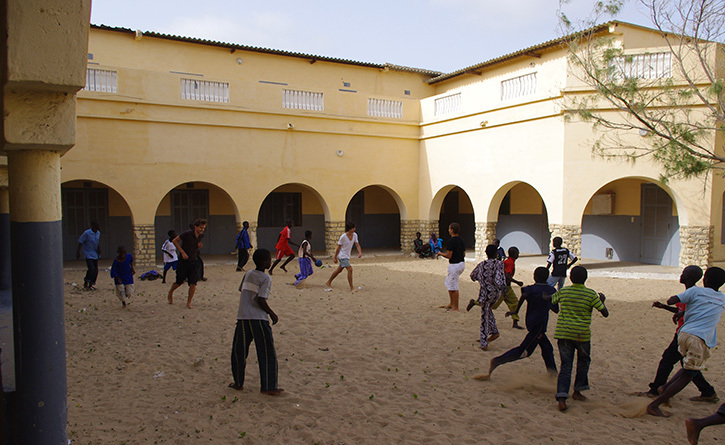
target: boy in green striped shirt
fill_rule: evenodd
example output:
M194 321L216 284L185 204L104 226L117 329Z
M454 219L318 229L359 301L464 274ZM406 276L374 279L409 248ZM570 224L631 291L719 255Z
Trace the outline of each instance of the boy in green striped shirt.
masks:
M601 312L604 317L608 317L609 313L604 303L605 299L604 295L584 286L588 275L587 270L580 265L571 269L570 278L572 285L562 288L551 297L551 303L560 305L560 310L554 337L557 341L561 361L557 384L556 400L560 411L567 411L566 403L569 393L575 350L577 355L577 367L572 398L579 401L587 400L581 391L589 389L588 378L588 372L591 360L590 356L591 346L590 342L591 336L590 328L592 309L596 309Z

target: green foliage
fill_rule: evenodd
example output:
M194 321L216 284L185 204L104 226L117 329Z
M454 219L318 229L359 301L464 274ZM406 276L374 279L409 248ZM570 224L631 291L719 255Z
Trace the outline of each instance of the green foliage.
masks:
M572 73L588 87L590 92L579 90L565 93L564 116L567 122L578 120L591 123L598 133L591 143L592 152L599 157L623 159L633 162L646 157L662 166L662 179L695 177L725 168L725 147L721 146L725 138L715 136L723 131L725 96L724 82L715 64L718 57L725 57L724 45L712 43L722 41L725 10L719 2L687 0L639 1L649 8L655 25L660 30L671 61L670 75L650 70L646 76L639 70L629 68L638 63L641 51L630 52L601 26L594 26L595 21L606 15L614 16L621 8L623 1L600 1L595 6L592 19L583 30L571 33L566 39ZM562 28L571 31L574 25L560 12ZM566 4L570 0L561 0L560 5Z

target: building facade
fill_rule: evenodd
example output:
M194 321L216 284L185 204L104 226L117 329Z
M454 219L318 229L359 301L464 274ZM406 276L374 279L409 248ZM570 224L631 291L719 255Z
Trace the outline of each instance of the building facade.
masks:
M722 229L723 183L719 176L660 184L660 166L650 162L630 163L607 161L592 155L590 142L596 134L590 124L563 119L567 97L588 92L575 75L561 41L552 41L451 73L365 63L113 28L91 26L86 87L77 97L77 146L62 157L64 257L71 257L78 235L93 218L101 223L104 256L111 256L118 244L133 245L137 263L152 266L168 230L182 231L198 216L210 221L203 252L216 254L233 252L235 235L245 220L250 222L254 247L272 248L285 219L294 219L293 239L301 239L304 230L313 230L313 248L332 252L347 219L356 222L363 247L411 250L415 232L447 236L447 224L458 221L468 248L481 257L487 244L499 237L504 247L515 245L524 253L547 253L553 236L562 236L566 245L583 258L665 264L708 264L725 260ZM652 30L614 21L597 32L618 40L633 54L667 52L666 43Z

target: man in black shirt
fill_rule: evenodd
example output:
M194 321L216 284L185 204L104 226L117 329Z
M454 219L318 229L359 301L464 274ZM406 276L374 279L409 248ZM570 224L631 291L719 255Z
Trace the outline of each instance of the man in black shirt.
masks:
M442 256L449 259L449 263L447 276L445 283L448 290L450 300L449 304L440 307L455 311L459 310L458 304L459 300L459 276L463 273L465 266L465 244L463 240L459 235L460 227L459 223L451 223L449 227L449 234L452 236L447 245L447 253L438 252L436 256Z
M205 230L207 223L207 219L197 219L193 225L193 229L183 232L172 241L175 246L179 255L179 261L176 272L176 280L168 292L168 300L169 304L173 304L173 294L175 290L183 284L185 280L188 280L189 288L187 304L187 308L192 309L191 303L196 289L197 280L199 279L198 258L198 249L202 247L200 240Z

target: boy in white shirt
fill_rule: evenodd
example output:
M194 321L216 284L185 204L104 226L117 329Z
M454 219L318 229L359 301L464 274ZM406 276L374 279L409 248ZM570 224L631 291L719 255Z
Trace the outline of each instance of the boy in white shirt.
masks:
M172 269L176 271L178 263L178 258L176 250L176 247L173 243L173 239L177 236L175 230L169 230L168 233L169 238L162 244L161 251L163 252L164 266L163 274L162 279L162 283L166 283L165 279L168 270Z
M359 258L362 257L362 252L355 229L355 224L351 222L346 222L345 229L345 233L339 238L333 260L335 264L339 262L338 267L332 274L326 285L331 288L332 284L332 281L341 273L343 269L347 269L347 276L351 292L354 291L353 278L353 270L349 261L352 247L355 245L357 249Z

